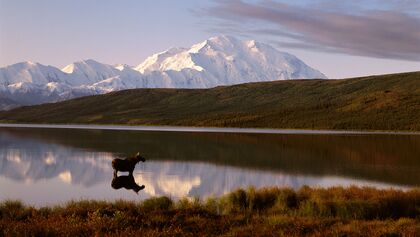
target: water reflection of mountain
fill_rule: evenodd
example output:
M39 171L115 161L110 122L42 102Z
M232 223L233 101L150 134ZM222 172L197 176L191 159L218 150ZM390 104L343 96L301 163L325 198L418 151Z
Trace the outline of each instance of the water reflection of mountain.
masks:
M304 175L319 176L334 176L349 177L388 183L418 186L420 178L420 161L416 158L420 156L420 136L394 136L390 135L368 136L306 135L215 134L197 133L146 132L130 131L77 130L61 129L1 129L0 134L6 134L14 139L33 139L30 143L36 142L66 149L76 152L72 155L77 161L77 151L89 150L93 158L107 156L105 163L111 159L113 154L119 153L132 154L139 150L148 158L157 161L185 161L202 162L246 168L253 170L269 170L276 173L288 174L295 177ZM70 155L64 151L57 151L62 158ZM69 149L65 147L72 147L76 149ZM92 158L98 163L98 159Z
M0 133L0 175L14 180L28 182L35 182L44 179L48 179L58 177L64 181L86 186L90 186L103 181L109 178L110 169L109 165L113 157L111 153L87 151L80 149L70 149L66 146L43 142L36 139L15 137L4 133Z
M375 185L381 187L391 187L385 184L334 177L318 177L303 175L282 173L278 171L256 170L223 166L201 162L159 161L149 161L137 165L134 175L137 183L146 185L144 192L150 196L165 195L174 197L193 196L205 197L210 196L218 196L242 186L245 188L251 185L257 187L274 186L286 186L298 188L304 185L326 186L355 184L360 185ZM44 142L38 139L18 137L5 133L0 133L0 176L15 180L21 183L31 182L35 183L41 180L49 180L58 177L62 182L86 187L90 187L102 183L107 183L104 187L109 188L108 184L111 180L112 175L111 160L116 157L112 153L104 152L97 152L85 149L73 148L57 144Z
M197 196L201 197L218 196L224 194L240 187L245 188L250 186L259 187L275 186L286 187L299 188L306 185L321 187L327 187L341 185L347 186L348 185L373 186L384 188L392 187L399 188L403 187L379 183L336 177L320 177L290 174L286 174L279 172L272 172L244 169L225 166L221 166L205 163L190 163L163 161L146 163L135 175L136 179L147 187L144 191L151 196L158 195L164 195L176 197L182 197L187 196L192 197Z

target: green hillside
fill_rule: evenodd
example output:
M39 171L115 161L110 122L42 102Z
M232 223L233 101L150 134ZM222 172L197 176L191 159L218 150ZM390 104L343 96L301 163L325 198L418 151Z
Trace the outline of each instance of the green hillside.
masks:
M137 89L115 92L107 94L80 98L58 103L24 107L8 111L0 112L0 122L19 123L59 123L159 125L207 126L230 127L255 127L323 129L374 130L403 130L420 131L420 72L407 73L338 80L293 80L258 83L252 83L208 89Z

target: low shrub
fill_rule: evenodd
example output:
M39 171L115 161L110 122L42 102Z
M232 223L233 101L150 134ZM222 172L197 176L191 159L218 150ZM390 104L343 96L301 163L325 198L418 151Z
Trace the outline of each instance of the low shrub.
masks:
M26 206L20 201L7 200L0 203L0 236L66 236L119 235L175 235L206 236L223 235L227 236L248 235L289 236L314 235L319 236L331 235L338 236L415 236L419 233L420 219L420 189L406 191L351 187L347 188L330 188L326 189L303 187L297 191L287 188L239 189L218 198L213 197L203 201L198 198L183 198L174 203L169 197L153 197L140 202L134 202L121 200L112 202L87 200L73 201L61 206L36 208Z
M144 200L140 206L142 210L149 212L152 211L157 211L168 210L172 208L173 206L173 202L170 198L166 197L154 197Z

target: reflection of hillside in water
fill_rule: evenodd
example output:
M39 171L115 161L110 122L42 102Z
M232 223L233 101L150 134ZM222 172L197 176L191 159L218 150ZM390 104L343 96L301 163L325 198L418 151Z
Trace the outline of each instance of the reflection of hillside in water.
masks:
M174 197L193 196L207 197L213 195L217 196L241 187L245 188L251 185L256 187L273 186L287 186L299 189L302 185L321 186L346 185L354 184L359 185L372 185L380 187L391 187L390 185L335 177L318 177L267 171L261 171L223 166L200 162L160 161L148 161L137 165L134 175L137 183L146 185L144 191L148 196L165 195ZM58 177L62 182L74 185L81 185L85 187L90 187L106 183L103 187L109 190L110 175L112 174L111 161L116 156L111 153L71 148L66 146L43 142L36 139L17 137L4 133L0 133L0 176L24 183L35 183L41 180L50 180Z
M149 192L164 193L171 189L181 193L207 188L211 185L203 182L218 182L218 190L227 189L246 183L256 185L284 185L296 187L302 184L310 185L331 182L335 179L321 177L349 177L354 180L359 179L402 185L418 185L420 165L416 157L420 157L419 138L414 136L336 136L314 135L269 135L247 134L218 134L122 131L51 129L1 129L0 133L1 141L1 152L8 150L15 155L1 155L0 171L2 176L23 180L25 175L33 180L61 176L64 181L70 177L73 184L91 185L109 180L110 160L120 153L133 154L139 150L150 160L144 164L140 164L136 170L146 182L153 182L153 185L146 185ZM17 172L8 171L10 166L20 166L14 168ZM337 178L335 182L346 180ZM12 149L2 149L7 146ZM174 161L189 161L188 163ZM219 166L206 164L208 162ZM248 169L233 168L232 166ZM241 179L234 181L242 175Z
M4 133L0 133L0 175L15 180L25 182L35 182L44 179L49 179L58 177L65 182L75 184L80 184L88 187L108 179L110 170L109 164L113 157L112 154L104 152L97 152L79 149L71 149L61 145L45 143L35 139L25 138L17 138Z
M299 188L305 185L320 187L328 187L341 185L346 186L352 185L365 186L374 186L380 188L387 188L391 187L398 188L406 188L402 186L351 179L330 176L326 177L307 176L301 175L286 174L279 172L272 172L251 170L203 163L188 163L164 161L162 162L150 162L135 175L136 179L146 186L145 192L151 196L160 195L166 195L176 197L182 197L187 196L191 197L198 196L202 197L219 196L236 189L240 187L245 188L250 186L259 187L273 186Z

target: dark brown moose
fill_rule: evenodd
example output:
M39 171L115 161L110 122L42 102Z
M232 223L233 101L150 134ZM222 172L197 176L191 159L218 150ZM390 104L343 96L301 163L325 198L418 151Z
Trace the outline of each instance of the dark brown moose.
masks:
M145 162L145 158L141 156L140 155L139 151L134 157L130 157L125 159L121 159L117 158L113 159L112 164L112 166L114 170L114 176L116 175L118 171L127 172L129 172L130 175L132 175L135 167L137 163L141 161L144 162Z
M139 186L135 181L133 174L134 169L138 162L143 161L141 162L145 162L145 158L141 156L138 152L134 157L130 157L125 159L114 158L112 162L112 166L114 170L112 183L111 184L112 188L117 189L124 188L128 190L132 190L138 194L139 191L145 188L145 186L143 185ZM117 175L118 171L125 172L129 172L129 175L123 175L119 176Z

